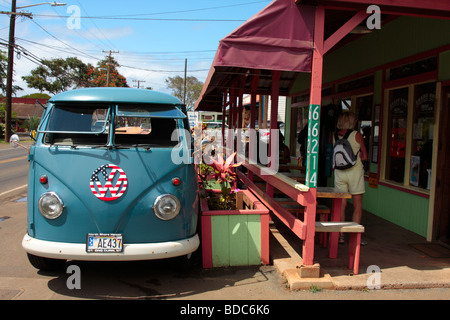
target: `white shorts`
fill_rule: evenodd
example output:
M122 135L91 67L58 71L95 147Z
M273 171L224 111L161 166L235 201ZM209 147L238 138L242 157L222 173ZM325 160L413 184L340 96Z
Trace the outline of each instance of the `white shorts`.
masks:
M343 191L348 192L353 195L366 193L365 192L364 169L362 163L358 162L354 167L344 170L334 170L335 178L335 187Z

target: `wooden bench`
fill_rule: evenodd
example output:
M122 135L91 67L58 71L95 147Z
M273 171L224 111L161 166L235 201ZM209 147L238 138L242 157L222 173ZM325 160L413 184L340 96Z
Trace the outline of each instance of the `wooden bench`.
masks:
M349 269L353 269L354 274L358 274L359 270L360 251L361 241L361 233L365 232L364 226L354 222L326 222L320 221L315 223L315 232L324 232L326 233L331 232L350 233L349 250L349 255L348 259Z
M274 198L274 200L278 202L282 207L286 209L300 219L303 220L303 219L300 215L304 214L304 207L299 204L291 198ZM331 210L328 206L321 204L317 204L316 209L316 214L319 215L319 221L325 222L329 220L329 215L331 214ZM327 245L327 233L320 233L319 238L319 243L325 248Z

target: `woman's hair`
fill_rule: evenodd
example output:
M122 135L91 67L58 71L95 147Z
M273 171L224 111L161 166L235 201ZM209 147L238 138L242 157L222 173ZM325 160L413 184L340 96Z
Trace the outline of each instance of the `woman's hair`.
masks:
M352 112L344 112L339 115L337 123L337 129L342 130L350 129L354 129L354 127L356 123L356 115Z

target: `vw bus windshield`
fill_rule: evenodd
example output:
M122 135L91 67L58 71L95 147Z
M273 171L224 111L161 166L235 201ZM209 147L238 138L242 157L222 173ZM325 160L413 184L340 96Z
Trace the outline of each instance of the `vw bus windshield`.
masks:
M47 117L48 117L47 124L43 131L45 132L44 143L53 145L74 146L82 145L99 146L106 145L108 141L108 132L110 108L106 105L74 104L58 104L54 105Z
M55 105L52 109L48 121L46 131L59 132L70 132L93 133L100 133L105 131L109 108L107 106L85 105L81 106L77 105Z
M173 135L174 131L178 128L178 119L186 116L183 113L174 107L161 106L155 105L118 105L116 108L114 125L115 129L115 145L120 146L125 146L130 145L134 146L155 147L173 147L178 144L178 135Z
M104 105L74 104L55 104L49 114L47 124L44 130L44 143L53 145L76 146L91 146L120 147L124 148L137 147L149 148L156 147L175 147L179 141L178 135L172 135L178 127L178 120L186 116L175 107L148 105L116 105L108 106ZM112 129L115 136L109 135ZM111 120L114 124L111 128Z

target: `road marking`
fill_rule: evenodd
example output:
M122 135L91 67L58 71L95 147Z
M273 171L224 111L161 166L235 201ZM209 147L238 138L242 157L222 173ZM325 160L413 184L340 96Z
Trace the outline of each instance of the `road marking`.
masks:
M0 161L0 164L11 162L21 160L26 159L29 157L27 156L21 156L23 157L19 157L5 160Z
M1 193L0 192L0 197L7 194L18 190L23 188L27 188L27 184L24 185L5 192Z

